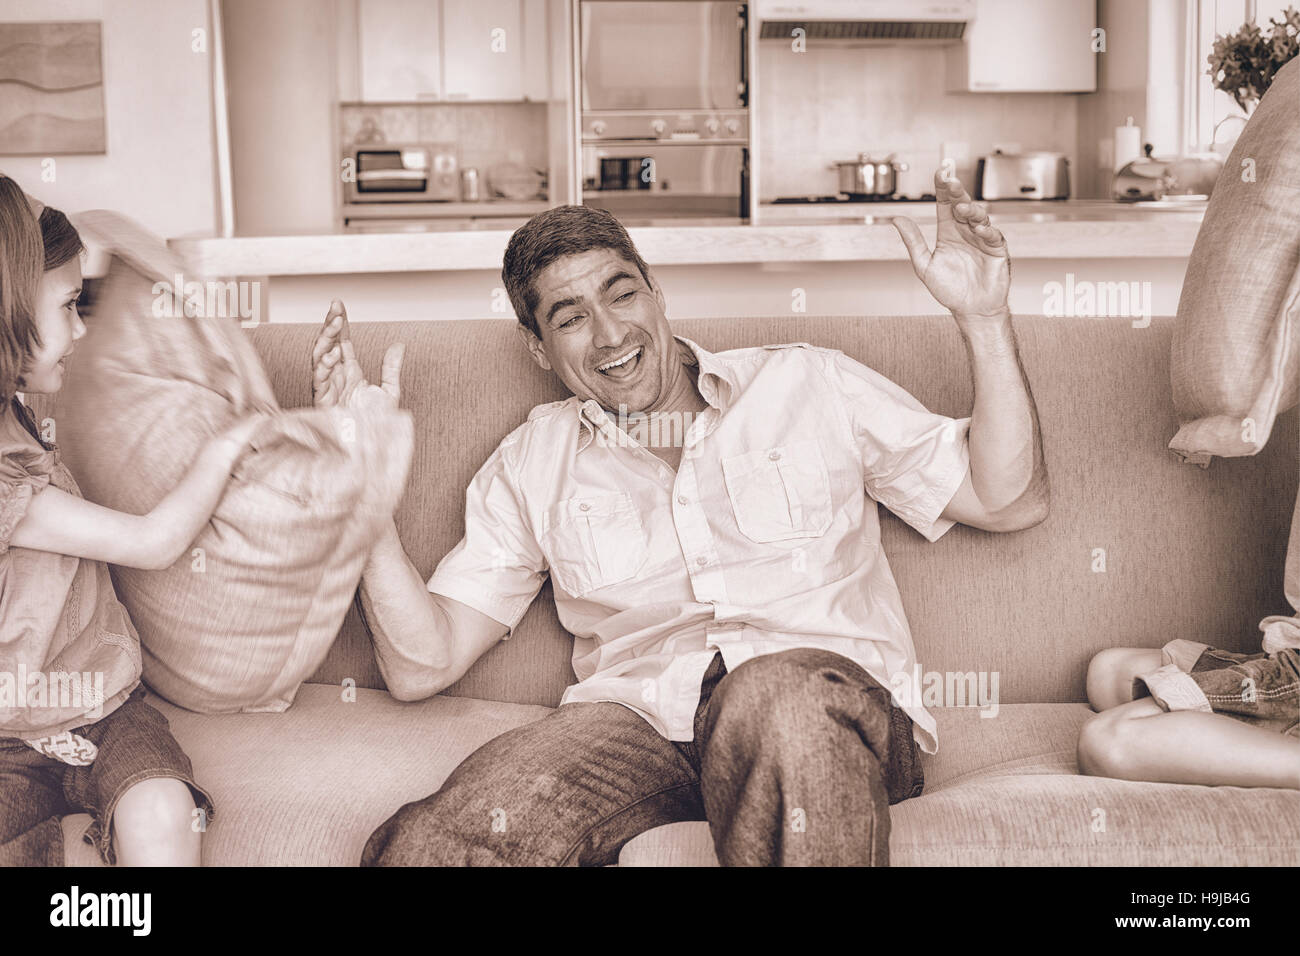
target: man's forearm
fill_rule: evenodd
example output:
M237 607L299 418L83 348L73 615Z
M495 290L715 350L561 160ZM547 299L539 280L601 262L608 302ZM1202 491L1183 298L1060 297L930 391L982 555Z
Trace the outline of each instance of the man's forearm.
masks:
M1023 513L1024 517L1039 520L1047 513L1048 485L1037 412L1028 381L1022 365L1009 310L995 316L968 320L958 317L968 351L974 386L974 400L969 437L972 485L983 506L992 514L1009 517Z
M452 634L445 613L429 593L423 580L403 549L394 524L390 519L368 558L362 574L360 593L362 612L373 639L379 667L391 692L401 699L417 699L440 691L439 675L447 671L452 659Z

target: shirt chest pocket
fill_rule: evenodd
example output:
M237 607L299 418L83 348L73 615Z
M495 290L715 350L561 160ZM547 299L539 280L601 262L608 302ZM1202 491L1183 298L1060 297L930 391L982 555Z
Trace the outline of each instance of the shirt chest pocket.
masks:
M810 439L731 456L722 460L725 483L740 532L755 542L764 543L819 536L826 532L832 521L832 503L827 468L818 443Z
M543 541L554 580L564 591L576 597L628 580L641 569L647 559L647 543L640 515L628 494L616 493L570 498L559 502L547 510Z

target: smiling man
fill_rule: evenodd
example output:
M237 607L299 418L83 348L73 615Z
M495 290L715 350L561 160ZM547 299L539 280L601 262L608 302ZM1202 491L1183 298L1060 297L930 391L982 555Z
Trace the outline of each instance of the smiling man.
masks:
M467 489L464 537L424 582L391 528L366 566L360 594L389 691L405 701L431 696L451 684L520 620L549 572L561 623L574 635L575 683L552 715L497 737L466 759L433 795L402 807L370 837L363 865L608 864L637 833L673 821L707 819L723 865L887 864L890 805L922 792L919 751L936 749L935 723L919 703L890 696L916 660L901 600L880 543L877 501L933 542L957 521L993 532L1025 529L1046 517L1048 491L1037 421L1007 308L1008 262L1004 239L959 183L936 177L939 224L933 253L911 220L895 221L920 278L954 315L968 348L976 393L971 417L958 420L930 413L902 388L839 352L797 343L712 353L670 331L662 292L622 226L606 212L572 205L544 212L513 234L502 270L526 349L573 393L568 400L540 406L496 448ZM364 386L337 303L314 348L316 401L397 400L398 353L386 357L382 388Z

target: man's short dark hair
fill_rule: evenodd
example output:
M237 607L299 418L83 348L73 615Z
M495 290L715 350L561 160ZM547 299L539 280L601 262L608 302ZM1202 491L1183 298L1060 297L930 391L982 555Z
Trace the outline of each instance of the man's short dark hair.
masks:
M566 256L601 249L610 249L636 266L648 286L652 285L649 268L636 249L625 228L612 214L602 209L576 205L565 205L550 209L535 216L513 233L504 256L502 274L504 285L519 322L540 339L540 330L535 313L539 298L534 286L535 278L552 263Z

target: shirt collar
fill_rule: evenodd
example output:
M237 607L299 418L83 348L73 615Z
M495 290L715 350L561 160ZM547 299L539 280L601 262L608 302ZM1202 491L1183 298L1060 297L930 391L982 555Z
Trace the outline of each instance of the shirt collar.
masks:
M736 380L725 362L693 341L683 336L674 334L673 338L683 352L683 363L699 368L698 388L705 401L720 412L724 412L731 401L736 389ZM575 396L578 407L578 420L580 431L577 450L582 451L593 439L596 432L607 430L614 432L617 428L616 423L594 399L578 402Z

